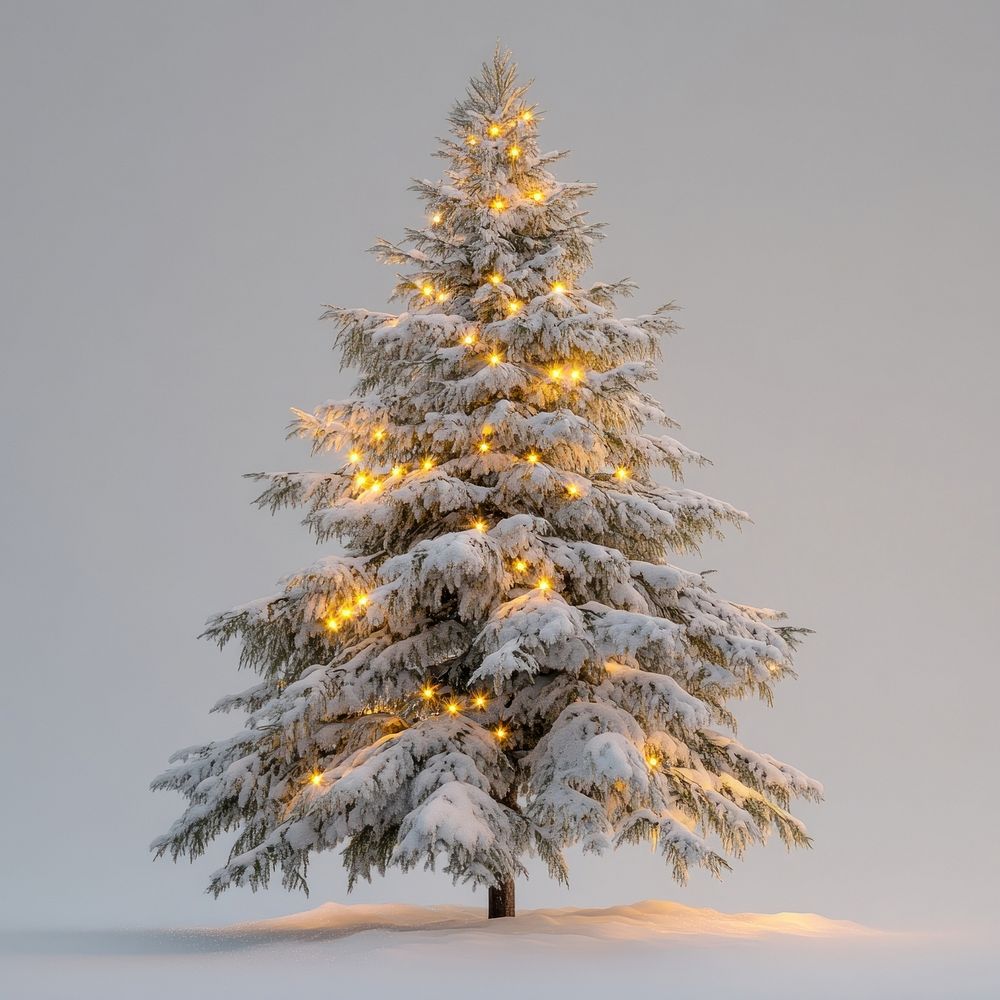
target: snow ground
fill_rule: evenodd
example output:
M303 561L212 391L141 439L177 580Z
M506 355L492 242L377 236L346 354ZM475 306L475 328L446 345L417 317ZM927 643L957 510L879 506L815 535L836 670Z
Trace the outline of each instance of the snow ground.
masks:
M238 996L242 1000L304 994L306 990L346 998L403 990L412 1000L461 998L604 998L621 989L654 989L673 1000L857 998L982 998L1000 996L1000 969L986 942L961 944L953 938L888 933L812 914L727 914L659 900L603 909L558 909L527 911L514 920L486 921L480 909L448 906L426 907L328 904L288 917L219 929L197 928L154 931L63 932L6 932L0 936L0 995L11 1000L135 1000Z

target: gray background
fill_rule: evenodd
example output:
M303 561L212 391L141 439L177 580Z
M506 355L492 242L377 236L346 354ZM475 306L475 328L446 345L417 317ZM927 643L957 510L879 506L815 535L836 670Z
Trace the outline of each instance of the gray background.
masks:
M746 705L743 736L826 781L827 803L801 809L817 841L813 852L756 851L720 885L700 874L682 891L646 848L575 861L571 893L538 875L520 888L522 906L609 904L657 895L729 910L807 910L893 927L947 928L992 923L997 890L995 390L999 146L996 3L755 3L7 3L0 8L4 482L2 500L3 720L2 923L9 926L210 923L288 912L310 904L282 893L234 891L216 903L200 893L221 851L193 866L151 862L145 847L181 810L180 798L145 790L174 748L230 732L236 720L206 715L214 699L251 682L196 635L207 614L262 594L315 553L295 519L254 513L243 471L305 467L304 447L282 440L290 405L308 407L349 389L317 316L324 301L381 308L392 277L362 250L421 218L407 179L440 171L430 154L449 107L499 37L513 48L544 110L543 145L575 150L559 174L600 183L591 212L611 224L593 275L640 282L630 313L677 298L685 331L668 345L659 393L683 425L682 438L716 462L688 482L751 511L755 525L685 564L719 569L718 588L730 598L781 607L816 631L772 711ZM439 876L412 874L361 888L356 900L485 902ZM313 902L347 898L340 864L329 856L312 867Z

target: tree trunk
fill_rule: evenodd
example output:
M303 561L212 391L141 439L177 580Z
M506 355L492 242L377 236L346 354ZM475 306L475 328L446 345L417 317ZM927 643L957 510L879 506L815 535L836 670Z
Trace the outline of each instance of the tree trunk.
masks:
M488 918L515 917L515 884L513 878L504 878L499 880L497 885L488 888Z

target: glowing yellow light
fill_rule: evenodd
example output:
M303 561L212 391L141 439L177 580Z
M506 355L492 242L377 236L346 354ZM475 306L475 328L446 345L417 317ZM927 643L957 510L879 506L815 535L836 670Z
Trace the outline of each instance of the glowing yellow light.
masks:
M488 281L495 286L500 284L503 280L503 276L500 274L495 272L489 276Z
M655 754L651 753L646 756L646 762L649 768L652 769L656 768L660 763L660 758Z
M492 353L489 357L488 361L491 366L495 366L501 363L502 359L501 355L497 353Z
M521 152L520 148L515 145L508 148L508 156L512 159L516 159L520 156Z
M336 618L332 615L325 620L325 625L328 630L334 632L339 631L340 628L340 624Z
M520 116L523 122L530 122L533 118L533 113L529 110L525 110Z
M434 465L434 460L428 457L424 459L421 463L421 468L425 471L432 469Z
M477 519L472 522L472 528L477 531L482 533L486 532L487 528L486 522L481 519Z
M531 452L526 457L526 461L532 464L536 464L540 461L540 457L537 453Z
M349 462L353 464L361 461L362 457L360 452L356 450L351 450L348 454L347 458Z
M370 488L372 492L379 492L382 488L382 482L376 479L372 484Z
M522 308L522 303L517 300L511 300L507 305L507 309L509 313L514 314L518 312Z
M346 620L352 617L353 613L353 609L346 606L341 609L339 613L341 618Z
M309 779L310 783L314 785L319 785L323 782L323 777L322 773L318 772L314 772Z
M499 125L495 124L489 126L488 132L489 136L495 138L501 136L501 129Z
M431 220L432 225L439 225L443 220L442 213L436 212L431 216Z
M503 211L506 207L506 203L504 199L498 196L491 200L490 205L491 209L497 212Z
M476 342L476 336L473 332L469 332L463 336L461 343L466 346L473 346Z
M529 565L523 560L518 559L514 562L513 567L516 572L522 573L526 571Z
M380 441L384 439L385 435L385 431L382 429L376 429L373 433L373 439L376 441Z
M551 378L556 380L562 378L563 373L563 369L560 367L553 367L549 373Z
M497 740L502 742L508 735L508 730L502 725L498 725L493 731L495 736Z
M537 582L536 587L537 589L543 591L547 591L551 589L551 583L547 578L542 578Z
M630 476L629 470L625 467L618 467L614 473L614 477L622 481L627 480Z
M481 441L478 445L478 450L483 453L490 451L490 444L485 441Z
M424 297L432 297L434 290L432 285L426 284L421 287L421 292Z
M357 602L358 605L363 607L368 604L369 599L368 595L362 595L358 597Z
M479 140L477 136L471 134L467 136L466 141L468 145L473 146L477 145Z
M579 369L573 368L570 373L570 379L575 382L580 381L583 377L583 372Z
M566 492L570 497L574 497L578 496L580 492L579 487L575 484L571 483L566 485Z
M420 696L425 701L433 699L435 695L435 688L428 684L421 689Z
M493 434L494 428L489 424L484 424L482 428L482 433L485 437Z
M436 301L441 302L447 301L449 297L449 293L443 291L438 293L436 297Z
M544 199L544 195L542 191L538 190L534 190L529 196L531 199L537 203L541 203Z
M362 473L358 473L354 478L354 482L356 486L363 487L368 484L369 478L366 474Z
M564 294L566 289L564 284L560 282L557 282L551 285L551 291L556 294Z
M402 476L405 472L405 468L398 465L393 467L390 473L390 477L398 477Z
M457 715L460 709L460 705L456 701L452 700L447 703L445 707L447 712L452 715Z
M472 702L475 708L482 710L486 707L488 700L484 694L480 693L473 696Z

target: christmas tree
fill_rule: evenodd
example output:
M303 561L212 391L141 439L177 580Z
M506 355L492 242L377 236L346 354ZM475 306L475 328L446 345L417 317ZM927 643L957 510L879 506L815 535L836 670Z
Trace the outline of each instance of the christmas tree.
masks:
M297 414L292 431L339 460L330 472L263 474L262 508L298 507L320 544L336 539L343 549L283 579L278 592L210 619L206 635L222 644L238 639L242 665L259 673L260 682L215 707L247 713L245 725L233 738L181 751L153 787L179 790L190 802L183 816L152 846L157 855L197 857L223 831L235 832L228 863L211 877L210 890L264 885L279 868L285 887L305 889L310 852L342 847L349 885L392 867L441 866L453 879L489 887L489 916L514 915L514 880L537 855L555 879L567 880L566 848L603 853L619 845L650 840L682 883L693 865L715 873L775 830L788 845L809 844L803 825L787 811L791 797L818 798L822 788L798 770L738 742L729 702L751 694L770 700L773 683L792 674L792 654L802 630L781 624L781 614L722 600L702 575L667 562L747 516L725 503L654 478L663 467L676 479L699 456L660 432L673 424L643 384L654 378L661 338L675 330L670 305L635 319L617 318L612 307L631 282L583 284L599 230L578 207L593 185L558 181L548 169L564 154L539 151L536 111L508 53L498 51L450 114L451 136L440 143L444 178L413 185L427 209L426 224L397 245L380 240L374 252L404 272L393 292L402 313L330 307L344 364L361 371L353 397Z

